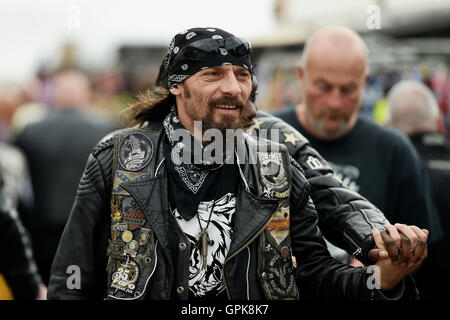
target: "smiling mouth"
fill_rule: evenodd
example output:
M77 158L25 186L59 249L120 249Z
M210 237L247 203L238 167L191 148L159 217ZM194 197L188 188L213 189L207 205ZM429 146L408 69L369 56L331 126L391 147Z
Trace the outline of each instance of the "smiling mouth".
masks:
M220 105L216 105L215 108L222 109L223 109L231 110L236 109L240 107L236 105L230 105L218 104Z

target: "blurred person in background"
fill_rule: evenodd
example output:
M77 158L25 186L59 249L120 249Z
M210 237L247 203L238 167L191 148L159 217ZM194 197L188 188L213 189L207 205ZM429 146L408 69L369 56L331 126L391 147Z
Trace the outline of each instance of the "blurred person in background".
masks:
M0 122L3 124L4 134L0 139L0 164L3 170L5 185L5 191L11 199L15 207L19 208L19 215L23 214L20 208L24 205L28 211L32 204L32 198L31 183L28 174L28 164L23 152L12 144L15 137L26 125L41 119L45 112L45 106L40 101L40 96L42 89L42 84L40 78L36 78L22 83L7 86L0 94Z
M422 273L425 277L417 279L425 290L424 296L430 298L448 299L450 295L448 290L450 282L446 274L450 269L450 200L449 196L450 176L450 149L447 145L443 133L443 124L442 115L435 97L429 88L417 81L405 80L396 84L388 94L388 124L393 127L408 135L413 144L421 157L429 175L435 203L439 212L444 232L444 238L436 244L430 244L430 257L423 267L429 271Z
M24 214L32 208L33 200L26 159L20 149L10 144L10 140L13 135L13 119L18 109L22 105L32 100L31 96L27 94L26 87L21 85L10 85L0 90L0 169L3 173L4 185L4 191L9 199L11 200L14 207L18 209L20 215Z
M20 149L6 142L0 142L0 169L3 173L4 187L4 192L8 198L12 202L12 206L18 210L20 216L27 216L31 211L34 205L34 201L27 161Z
M0 191L0 215L1 241L5 246L2 250L6 256L0 263L0 299L44 299L46 295L46 288L41 279L31 253L31 245L28 232L24 227L20 217L29 215L33 207L33 197L30 178L26 159L22 151L8 142L14 133L14 118L18 109L23 105L33 101L36 87L28 83L23 84L13 84L3 87L0 91Z
M31 94L26 85L11 84L4 87L0 90L0 141L6 141L10 139L12 135L12 126L13 118L17 110L20 106L29 102L32 100Z
M52 82L52 91L51 105L48 112L43 119L25 126L15 139L15 145L21 149L28 160L35 202L34 210L30 215L24 218L24 222L31 234L37 265L45 283L48 283L51 265L59 240L72 205L74 196L88 156L92 149L102 137L118 127L118 123L95 115L89 112L91 94L89 81L86 75L79 71L73 70L65 70L54 75Z
M47 290L42 281L33 258L31 244L28 235L19 218L17 211L8 195L5 191L5 185L2 175L2 171L0 168L0 248L2 252L2 257L0 260L0 300L9 300L13 299L20 300L45 299Z
M430 230L429 242L435 242L443 236L439 220L431 198L428 180L417 153L409 141L395 130L385 128L364 117L359 113L361 101L368 76L368 49L361 37L351 30L343 27L326 27L315 33L307 42L298 69L299 80L304 100L293 109L285 109L274 114L295 128L307 138L311 144L329 163L338 177L352 190L358 192L379 208L389 220L409 225L417 225Z

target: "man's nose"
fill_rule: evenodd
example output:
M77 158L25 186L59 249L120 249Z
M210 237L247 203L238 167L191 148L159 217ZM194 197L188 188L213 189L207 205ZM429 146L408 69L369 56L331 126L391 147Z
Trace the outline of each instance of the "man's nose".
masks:
M239 95L241 93L241 89L239 85L239 83L233 71L231 71L226 73L226 75L223 79L223 83L221 85L221 90L224 94L229 95L234 97Z
M343 98L342 95L339 90L333 90L329 95L328 99L327 100L328 107L332 109L337 109L341 107L342 105Z

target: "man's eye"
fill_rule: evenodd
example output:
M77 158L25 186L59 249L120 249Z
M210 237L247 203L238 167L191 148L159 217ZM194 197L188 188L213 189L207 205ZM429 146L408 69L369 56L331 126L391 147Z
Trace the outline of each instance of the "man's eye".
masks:
M345 95L350 94L351 94L356 91L356 86L350 85L352 86L349 86L341 88L341 93Z
M219 72L215 71L210 71L205 74L208 76L214 77L219 75Z
M237 75L237 77L245 79L249 79L250 78L250 74L247 72L239 72Z
M330 86L326 84L318 84L317 86L318 90L320 90L322 92L329 92L331 90L331 86Z

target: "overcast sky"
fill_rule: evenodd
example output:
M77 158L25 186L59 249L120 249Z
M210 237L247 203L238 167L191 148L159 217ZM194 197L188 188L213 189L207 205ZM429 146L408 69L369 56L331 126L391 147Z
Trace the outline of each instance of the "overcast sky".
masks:
M56 58L62 43L69 41L76 43L81 61L96 65L108 64L114 61L115 48L122 44L154 44L167 45L174 34L189 27L198 26L215 26L247 38L271 30L275 23L273 15L274 0L258 0L254 1L236 0L215 1L211 0L132 0L120 1L98 0L13 0L15 1L0 1L0 38L2 42L0 54L0 83L7 81L19 81L32 75L42 61Z
M21 81L33 75L39 65L47 61L56 61L59 57L61 47L66 41L76 43L78 56L84 66L100 68L114 63L116 50L121 45L149 45L154 44L167 46L173 35L187 28L197 26L212 26L222 28L256 42L262 38L271 41L283 39L278 32L274 37L273 32L277 25L274 13L275 0L88 0L0 0L0 38L2 42L0 48L0 83ZM345 24L350 21L357 21L364 29L369 15L367 9L374 4L381 5L383 14L394 11L402 16L413 11L422 12L433 7L450 7L450 0L312 0L283 0L290 4L285 13L285 20L315 27L324 24ZM310 30L306 28L295 28L293 32L297 34L302 31L306 35Z

